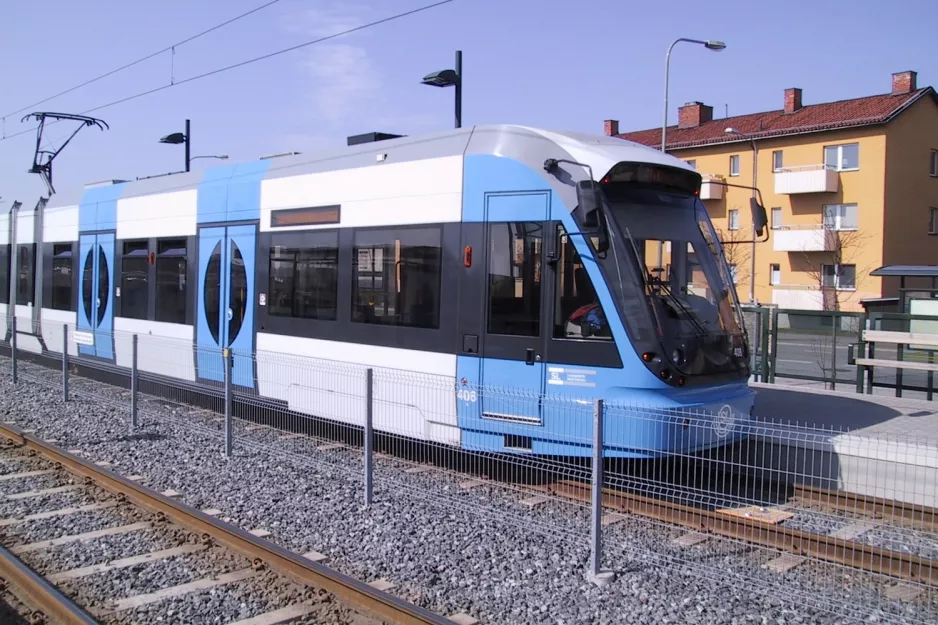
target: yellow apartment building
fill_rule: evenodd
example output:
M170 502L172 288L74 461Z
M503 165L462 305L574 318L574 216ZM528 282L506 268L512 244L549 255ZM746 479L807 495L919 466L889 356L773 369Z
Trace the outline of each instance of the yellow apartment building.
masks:
M677 125L666 128L667 151L694 166L705 177L700 196L722 238L741 300L792 308L820 310L862 310L862 300L898 296L898 279L869 276L870 271L887 264L938 264L938 97L933 87L917 88L915 71L893 73L890 93L804 106L801 88L785 89L782 109L714 120L712 107L693 101L679 108ZM753 243L749 189L725 185L757 186L769 218L768 240ZM604 133L661 149L661 127L620 134L617 120L606 120Z

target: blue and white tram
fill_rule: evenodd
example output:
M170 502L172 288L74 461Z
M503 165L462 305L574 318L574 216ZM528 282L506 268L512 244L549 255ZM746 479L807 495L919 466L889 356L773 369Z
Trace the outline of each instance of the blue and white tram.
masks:
M3 226L0 316L15 307L20 350L62 352L62 323L76 324L79 343L69 342L72 353L124 367L131 365L128 343L112 337L138 334L140 371L189 383L216 382L223 377L222 349L232 348L234 385L294 411L348 423L353 404L341 404L322 376L313 384L288 367L285 357L300 356L365 366L390 373L376 391L375 425L378 430L469 449L540 455L588 456L592 422L589 398L605 398L609 412L636 405L658 414L709 414L710 427L688 427L689 419L650 419L636 427L607 429L610 454L632 458L700 450L732 441L734 424L750 419L754 396L748 385L748 346L737 298L721 246L698 195L701 177L680 160L620 139L515 126L479 126L447 132L367 143L320 155L300 154L128 182L115 181L59 194ZM394 371L448 379L445 392L408 392ZM8 282L14 252L18 271L13 289ZM189 346L169 359L167 344Z

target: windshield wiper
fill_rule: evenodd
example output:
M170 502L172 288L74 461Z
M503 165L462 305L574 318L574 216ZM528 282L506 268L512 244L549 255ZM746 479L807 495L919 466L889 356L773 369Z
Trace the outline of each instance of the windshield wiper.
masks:
M680 301L659 277L657 281L661 291L666 295L668 300L675 305L692 324L696 330L695 337L701 337L708 336L710 333L701 323L699 319ZM642 262L639 255L629 228L624 228L630 243L635 259L643 274L646 285L650 286L653 279L649 270L646 264ZM656 320L661 331L661 324L656 310L655 312Z

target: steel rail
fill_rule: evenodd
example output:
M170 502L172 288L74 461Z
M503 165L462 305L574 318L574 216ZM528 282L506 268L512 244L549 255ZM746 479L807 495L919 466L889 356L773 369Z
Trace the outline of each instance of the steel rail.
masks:
M689 528L695 531L717 535L816 559L938 588L938 562L914 555L881 548L850 540L770 524L763 521L649 497L604 488L602 505L607 508ZM590 502L590 485L586 483L563 481L537 488L555 495L582 502Z
M840 511L859 513L874 519L888 519L896 521L901 524L929 530L938 530L938 510L927 506L837 490L831 490L802 484L794 485L794 495L802 503L810 505L814 504Z
M397 625L455 625L454 621L403 600L335 570L296 554L267 540L256 537L241 528L231 525L176 501L151 489L91 463L5 424L0 424L0 435L12 441L15 445L34 451L73 474L117 496L191 531L207 537L240 553L256 563L263 562L275 570L304 584L324 589L363 612Z
M6 548L0 545L0 576L23 594L12 592L32 608L36 609L59 625L101 625L97 621L40 575L31 569Z

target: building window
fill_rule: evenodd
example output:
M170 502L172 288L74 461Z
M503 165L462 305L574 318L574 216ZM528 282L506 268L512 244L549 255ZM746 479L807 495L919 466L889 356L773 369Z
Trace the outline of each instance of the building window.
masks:
M362 231L355 232L353 264L352 305L352 320L361 323L434 329L439 327L442 254L441 249L441 228L428 228Z
M187 303L187 244L185 239L166 239L157 241L156 278L155 321L182 324L186 323Z
M843 290L854 290L856 287L856 266L853 264L824 264L822 267L822 286Z
M739 176L739 155L730 155L730 176Z
M845 144L824 147L824 164L828 167L840 171L850 171L859 169L859 143Z
M687 165L688 165L693 168L696 169L696 160L692 160L694 159L686 161Z
M24 244L17 247L18 250L16 300L16 305L27 305L34 302L34 280L35 248L35 244Z
M783 167L783 150L776 150L772 152L773 172L779 172Z
M770 285L777 285L781 284L781 273L780 264L770 264Z
M273 235L269 257L268 311L270 315L309 319L335 320L337 315L338 261L338 233L334 231L314 231L298 234Z
M856 230L858 227L858 209L857 204L833 204L831 205L823 205L823 224L825 229L832 230Z
M773 207L771 210L771 229L780 229L782 226L782 207Z
M591 281L575 247L561 225L559 229L561 246L558 264L556 291L554 306L554 321L553 337L563 339L612 340L611 331Z
M932 206L929 210L929 234L931 235L938 234L938 208Z
M123 246L123 252L121 262L121 291L120 316L125 318L146 319L148 315L149 275L149 241L143 241L124 241Z
M729 230L739 230L739 209L730 209L728 212L728 226Z
M489 248L488 287L489 307L488 332L492 334L523 336L538 336L540 332L541 306L541 252L543 240L543 229L540 223L518 222L491 224L488 232Z
M938 150L931 150L930 155L930 175L933 177L938 177Z
M72 243L53 244L51 291L51 297L50 308L58 310L72 310L73 274L73 260Z

